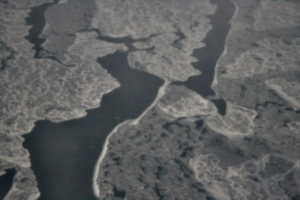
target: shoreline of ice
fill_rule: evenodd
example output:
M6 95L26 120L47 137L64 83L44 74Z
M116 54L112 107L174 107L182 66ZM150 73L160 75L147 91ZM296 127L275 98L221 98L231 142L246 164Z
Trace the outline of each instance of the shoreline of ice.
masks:
M100 166L108 150L109 140L112 135L116 132L117 132L120 127L126 124L133 125L133 126L137 125L142 118L146 115L148 111L154 107L161 98L163 95L164 97L166 87L169 85L169 81L166 79L163 80L165 81L164 83L159 89L156 97L150 106L137 118L133 120L130 119L123 122L116 126L109 134L106 138L105 142L102 149L100 156L96 164L93 177L93 191L95 196L99 198L100 196L100 191L99 186L97 183L97 179L99 175Z

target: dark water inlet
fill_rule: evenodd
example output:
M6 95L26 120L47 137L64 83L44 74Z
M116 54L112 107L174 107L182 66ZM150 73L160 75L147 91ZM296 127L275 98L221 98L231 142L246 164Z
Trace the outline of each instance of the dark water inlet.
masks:
M39 188L41 192L40 200L62 199L67 200L97 199L93 196L92 183L94 168L101 152L104 143L107 136L117 125L126 120L136 118L150 105L155 98L159 88L163 84L162 80L152 75L146 73L131 69L127 62L127 52L119 52L102 58L98 60L105 69L120 82L121 86L115 90L103 96L100 108L89 110L87 116L83 118L67 121L60 123L53 123L46 120L37 122L35 127L31 133L24 136L25 140L24 147L28 149L31 156L32 168L37 178Z
M28 25L32 25L32 26L29 30L29 35L24 38L34 45L33 49L35 50L35 54L34 57L37 58L39 57L40 50L43 48L41 46L46 40L42 38L39 38L39 36L42 32L44 28L46 23L45 19L45 15L44 15L48 7L57 3L59 1L57 0L53 3L47 3L37 6L31 8L31 13L30 11L29 17L25 18L26 24Z
M6 172L7 173L1 176L0 177L0 199L4 199L4 198L7 194L11 188L13 184L13 179L16 173L16 171L14 168L12 169L5 170Z

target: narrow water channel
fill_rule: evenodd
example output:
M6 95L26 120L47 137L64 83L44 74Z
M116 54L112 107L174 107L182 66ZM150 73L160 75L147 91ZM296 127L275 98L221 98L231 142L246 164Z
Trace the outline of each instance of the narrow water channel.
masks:
M97 60L113 76L118 80L122 86L103 96L101 103L101 107L87 111L87 116L83 118L57 123L53 123L47 120L38 121L32 132L24 136L25 139L24 146L29 151L31 158L32 168L37 178L38 183L38 187L41 193L39 200L50 200L54 199L73 200L92 200L97 198L93 196L92 183L94 168L101 152L104 143L107 136L117 125L126 120L137 118L152 102L155 98L159 88L164 82L155 76L132 69L128 66L127 59L128 52L117 52ZM212 0L210 1L218 5L217 13L211 17L213 28L209 33L205 39L206 47L195 51L193 55L199 59L198 63L194 63L194 67L201 70L202 74L199 76L191 78L184 83L187 87L199 93L204 97L216 95L210 87L214 78L215 65L224 48L224 43L230 27L228 22L234 13L234 7L229 0ZM220 100L216 104L220 111L226 110L225 103ZM37 51L42 41L38 40L32 41L35 45ZM42 19L40 23L46 23Z
M46 22L44 13L45 13L48 8L49 7L57 3L59 1L57 0L53 3L47 3L37 6L31 8L31 11L28 17L26 18L25 19L27 25L32 25L32 26L29 30L29 35L24 38L34 45L33 49L35 50L35 54L34 57L37 58L39 57L39 54L42 48L41 46L45 41L45 39L41 38L39 38L39 36L42 32L45 26Z
M200 70L201 74L197 76L190 77L187 81L174 84L183 84L190 89L196 92L205 98L209 96L214 96L216 95L214 91L211 87L214 79L216 63L223 52L225 48L225 41L231 27L229 23L234 14L235 8L234 4L229 0L210 0L210 2L218 6L217 7L216 13L208 17L211 21L212 28L202 42L205 43L206 46L202 48L194 50L192 56L198 59L198 61L192 64L195 68ZM220 114L224 115L226 111L226 102L222 99L216 99L211 101L216 105Z

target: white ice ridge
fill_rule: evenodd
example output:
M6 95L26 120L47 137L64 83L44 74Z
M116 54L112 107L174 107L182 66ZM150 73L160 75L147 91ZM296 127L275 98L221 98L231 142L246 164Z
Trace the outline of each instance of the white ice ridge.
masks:
M137 118L130 123L132 125L137 125L142 118L146 115L148 111L154 107L161 98L162 97L164 96L166 91L165 91L170 82L166 79L164 80L164 84L160 87L157 95L155 99L149 107Z
M101 163L104 158L106 154L108 149L109 141L110 137L116 132L117 132L120 127L128 123L131 120L127 120L117 126L111 131L107 137L103 146L103 148L100 155L99 159L98 159L94 170L93 181L93 191L95 196L99 198L100 196L100 191L99 186L97 182L97 180L99 176L99 172Z
M273 90L277 93L290 104L294 109L295 110L299 110L300 108L300 84L297 82L289 82L285 80L281 79L269 79L271 80L267 80L266 83L269 88Z
M100 191L99 186L97 183L97 179L99 176L100 165L101 165L103 159L104 159L108 149L109 141L110 137L115 133L117 132L120 127L126 124L127 125L133 125L133 126L137 125L142 118L147 114L147 112L155 106L162 96L164 96L166 87L169 85L169 81L165 79L165 80L164 84L160 87L157 95L155 99L152 103L139 117L134 120L127 120L115 127L109 134L106 139L102 150L99 158L97 162L94 170L93 181L93 187L94 195L99 198L100 196Z

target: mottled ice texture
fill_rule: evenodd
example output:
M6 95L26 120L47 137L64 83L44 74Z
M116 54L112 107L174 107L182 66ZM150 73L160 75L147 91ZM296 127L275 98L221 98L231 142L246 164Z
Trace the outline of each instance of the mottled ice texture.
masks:
M299 58L300 50L300 38L293 39L284 41L277 38L271 37L267 37L257 42L256 47L252 50L241 53L240 56L235 59L234 63L230 64L226 66L226 74L223 76L233 78L244 77L250 77L259 74L268 73L275 70L288 71L300 71L300 56Z
M284 7L275 18L285 20L290 17L290 13L283 15L288 10L294 10L299 4L294 1L276 2L233 0L238 9L231 21L232 29L226 41L226 49L218 61L215 80L213 87L218 95L227 102L227 111L224 117L215 112L200 113L202 108L211 105L209 101L183 87L170 85L167 89L165 95L157 105L147 113L136 126L124 125L110 138L106 156L102 160L98 180L102 199L112 198L120 192L125 195L127 199L173 199L177 198L184 199L257 200L274 199L287 200L300 198L300 170L299 166L300 150L300 142L299 127L300 115L290 108L289 103L267 86L266 81L274 79L281 79L297 83L300 75L299 68L299 29L294 26L298 19L298 13L294 13L295 17L288 22L270 21L269 17L261 17L258 13L268 15L266 5L269 4L275 10L269 11L273 16L279 5ZM137 58L128 60L138 67L139 63L131 60L145 60L152 62L149 55L157 49L148 49L129 56ZM146 48L151 48L151 40L146 44L140 45L139 49ZM150 73L155 73L158 69Z
M1 92L1 106L0 110L1 122L1 129L5 132L20 134L29 132L32 128L34 122L40 119L46 119L56 122L85 116L85 110L98 107L101 99L102 95L110 91L119 86L115 79L110 76L96 61L97 56L104 56L113 52L119 49L125 49L124 45L115 45L100 41L96 41L94 35L90 33L79 33L74 45L69 48L69 52L66 56L72 64L76 63L76 66L68 68L50 59L33 59L32 45L22 38L27 35L27 31L29 27L24 25L24 18L21 14L27 11L21 11L16 17L23 17L12 20L7 27L8 31L1 35L0 39L6 43L16 53L11 59L7 61L7 67L0 73ZM15 9L4 8L6 13L10 11L15 13Z
M299 1L281 0L273 1L275 0L263 0L260 4L259 8L254 11L255 20L254 25L254 30L261 31L268 29L284 28L297 27L300 25L300 6Z
M129 36L133 38L146 38L153 34L172 32L174 32L179 29L185 32L188 41L193 41L200 44L203 37L210 27L208 19L203 16L213 14L215 10L215 6L211 4L208 0L198 1L193 0L177 1L171 1L167 0L159 1L142 1L138 0L122 1L115 1L96 0L96 4L98 8L95 18L93 19L92 26L101 30L102 34L106 36L117 37L122 37ZM201 35L197 35L198 32Z
M277 93L291 105L294 109L295 110L299 110L300 108L300 84L297 82L289 82L285 80L281 79L270 79L272 80L267 80L266 83L270 89L274 90Z
M12 187L11 189L4 199L5 200L14 200L18 199L35 200L40 196L40 194L37 188L37 183L35 179L35 175L34 174L30 168L21 168L17 168L18 171L14 178L14 182Z
M150 110L137 125L124 124L110 137L106 155L101 162L98 180L101 200L113 198L119 191L128 199L156 199L160 198L173 199L201 199L213 198L223 200L239 199L244 200L255 199L259 200L272 199L289 200L299 195L299 159L300 145L291 144L290 140L299 141L300 135L294 133L287 127L281 127L279 133L269 129L264 121L265 117L271 119L270 123L278 123L271 117L260 113L261 122L264 128L256 128L257 134L248 134L253 119L257 113L251 109L228 103L229 111L224 117L214 114L210 116L218 116L228 124L220 132L212 130L209 125L209 116L201 115L195 116L171 116L161 109L162 105L178 100L185 95L190 99L188 90L180 86L169 86L165 95L156 106ZM235 134L244 137L232 137L225 131L235 130ZM279 142L291 138L284 144Z
M206 99L205 99L195 92L191 91L185 87L181 86L177 86L173 85L175 86L169 86L166 91L165 95L157 105L161 110L175 118L186 117L190 117L198 115L207 115L216 114L217 110L213 103Z
M137 42L133 43L133 46L137 49L146 49L144 50L149 49L154 47L148 42Z
M234 136L243 136L253 134L253 121L257 114L255 110L250 109L228 102L227 105L227 112L225 116L222 116L218 114L209 116L206 121L208 126L213 130L223 134L229 137Z
M225 44L226 50L218 60L215 80L213 88L219 96L236 107L244 107L236 116L234 110L231 120L227 119L231 108L229 107L225 116L212 115L206 118L206 125L211 129L225 135L223 130L233 130L242 137L235 137L229 140L219 139L203 147L214 145L215 150L211 149L205 152L205 148L201 148L190 162L199 180L216 199L278 199L283 200L300 199L300 179L299 172L300 144L299 126L300 117L299 112L295 112L299 107L299 88L300 65L299 54L300 50L299 41L300 36L299 27L299 1L270 0L254 1L232 0L237 7L237 11L231 21L232 28ZM209 119L214 119L215 127L225 127L218 130L214 129ZM226 146L236 146L240 150L232 153L232 148ZM212 131L208 131L207 135L202 137L203 144L205 139ZM235 125L239 125L239 129L235 129ZM202 177L212 177L206 179Z
M64 54L68 53L68 47L73 44L73 43L76 38L76 32L83 30L88 29L94 13L95 9L95 4L94 0L74 0L70 1L66 0L61 0L56 4L48 7L45 13L45 19L47 24L40 36L41 37L46 39L46 42L42 44L42 49L38 56L43 57L55 57L58 61L64 62Z
M300 134L300 121L296 121L294 122L288 123L288 127L292 130L291 131L297 134Z
M214 82L214 86L224 77L229 78L250 77L269 73L276 73L280 71L286 72L293 71L300 71L300 65L299 54L300 50L299 39L300 37L298 28L300 24L299 15L300 1L274 1L270 0L256 1L251 1L233 0L237 10L231 22L232 28L226 42L226 50L218 61L217 65L216 78Z
M155 48L152 50L139 51L133 52L129 54L128 59L129 64L132 68L147 72L163 78L166 78L171 81L183 81L187 80L189 76L192 76L200 74L199 70L194 69L191 63L197 61L196 59L186 54L181 50L172 46L172 42L178 38L174 33L167 33L156 36L150 39L150 45Z
M296 177L296 186L288 188L282 184L284 181L288 184L292 184L291 181L285 180L288 174L298 169L298 165L293 162L280 156L272 155L265 155L262 159L254 161L247 161L236 167L231 166L226 169L221 168L218 158L213 154L201 154L190 160L190 164L194 170L196 177L215 198L224 200L237 199L243 200L254 199L260 200L267 199L275 199L286 200L291 199L284 192L294 190L298 186L299 188L299 177Z
M1 171L6 168L2 168L3 166L1 162L5 162L23 167L30 167L30 163L28 159L29 155L29 153L22 147L22 143L24 140L21 136L14 134L6 134L2 132L0 134L0 171Z
M190 151L185 149L190 147L192 138L196 139L198 135L193 128L193 122L183 124L179 122L178 125L168 125L169 117L157 107L154 107L143 117L137 125L124 124L110 137L106 155L103 159L100 166L98 182L100 190L100 199L113 199L117 192L121 192L125 195L127 199L146 199L153 200L161 198L172 199L205 199L205 192L200 192L202 188L192 176L193 171L189 168L186 156L179 156L185 154L189 156ZM164 125L169 128L170 132L161 127Z
M135 43L138 49L142 49L144 45L149 50L141 50L130 53L128 58L129 64L132 68L144 71L172 81L184 81L190 76L196 75L200 73L198 70L194 69L191 63L197 60L191 56L194 49L203 47L205 45L201 42L211 27L208 19L204 16L215 13L215 5L210 4L208 0L200 1L189 0L185 1L140 1L136 0L128 1L111 1L97 0L98 11L93 21L92 26L100 30L102 35L113 37L122 37L129 36L135 39L152 37L145 43Z
M251 199L255 199L259 200L260 195L258 195L258 184L248 179L244 179L241 172L237 169L233 168L228 168L227 170L223 170L219 165L219 161L214 154L206 154L204 155L200 155L190 160L190 164L195 172L195 176L216 199L225 200L237 199L244 200Z
M45 3L52 3L55 1L53 0L9 0L7 1L9 5L7 6L11 6L17 8L15 9L27 9L31 7L37 6ZM4 19L6 18L2 18L0 19ZM16 17L18 16L13 16ZM25 10L21 10L23 11ZM19 14L21 14L20 12Z

